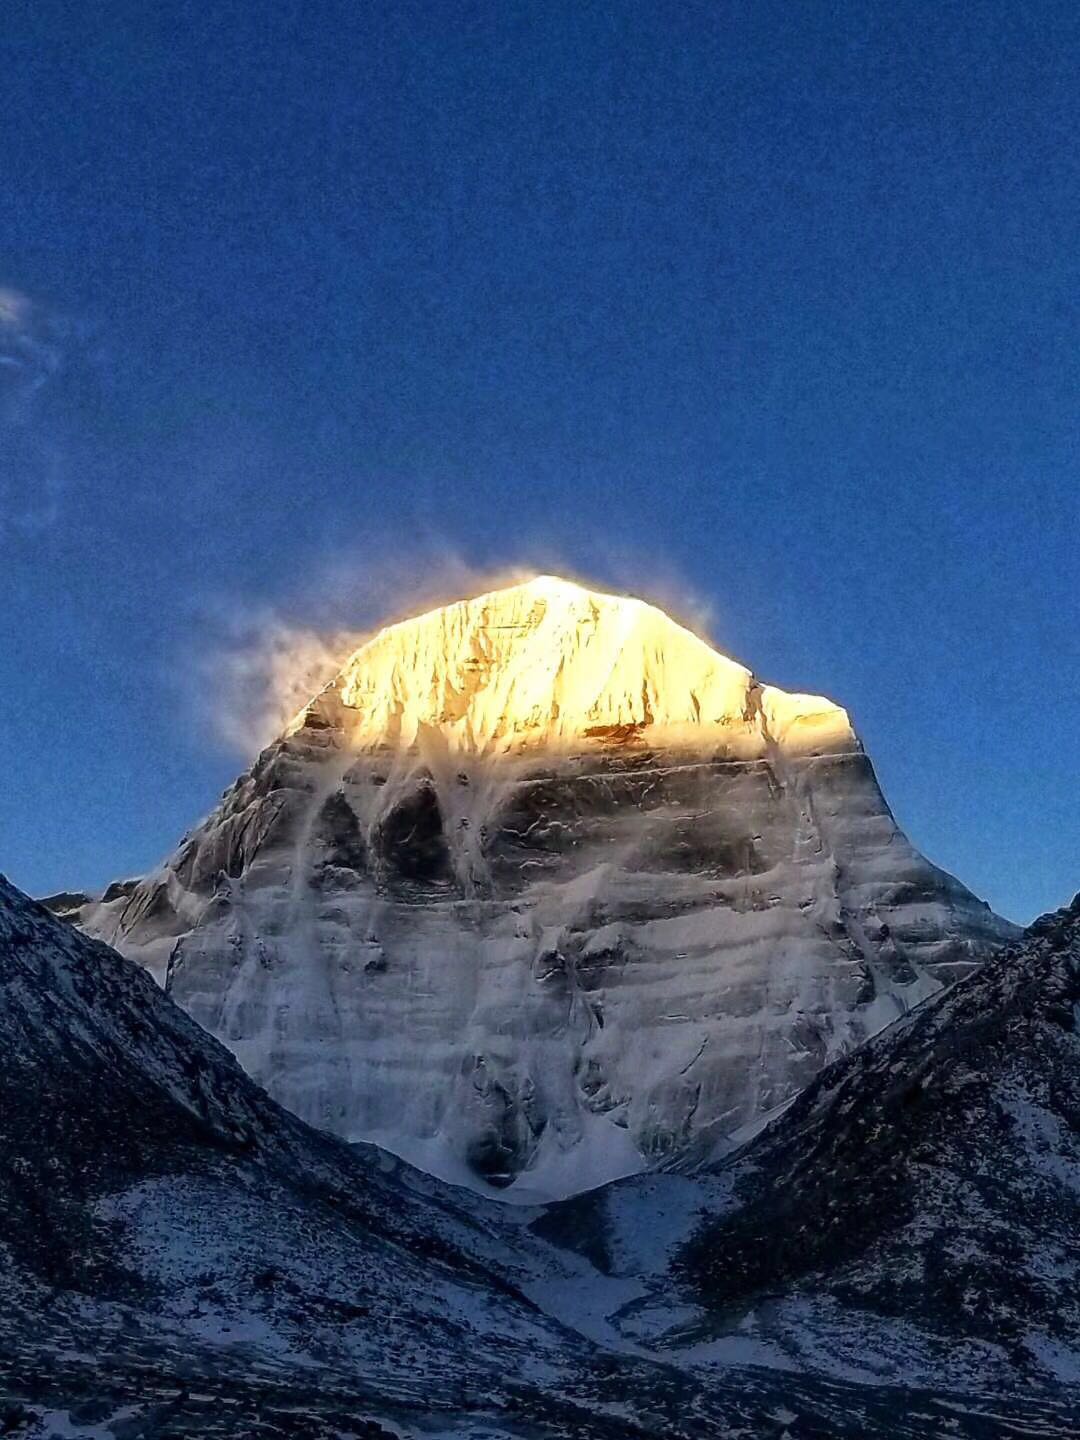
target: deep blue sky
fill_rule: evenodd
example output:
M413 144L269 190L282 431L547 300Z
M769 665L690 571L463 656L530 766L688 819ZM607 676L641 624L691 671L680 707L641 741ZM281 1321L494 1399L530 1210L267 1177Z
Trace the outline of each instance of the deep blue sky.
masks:
M1080 394L1080 9L1073 3L560 3L85 3L15 2L0 17L0 507L0 867L31 891L98 883L148 866L209 808L240 765L203 722L207 705L232 703L206 659L224 614L358 625L368 574L430 577L444 548L481 570L521 560L709 604L715 641L772 682L831 694L850 708L901 823L923 849L1016 919L1062 903L1080 886L1078 398Z

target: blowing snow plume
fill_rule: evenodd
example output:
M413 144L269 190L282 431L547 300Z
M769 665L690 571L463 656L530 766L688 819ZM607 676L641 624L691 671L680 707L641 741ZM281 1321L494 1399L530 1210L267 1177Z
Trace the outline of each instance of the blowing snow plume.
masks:
M209 634L208 648L196 662L201 717L223 743L241 755L261 750L317 692L331 680L349 654L362 642L363 634L340 630L323 633L286 622L269 610L260 614L224 614L204 618L204 628Z
M65 480L66 447L62 397L63 381L82 340L72 322L43 308L15 289L0 287L0 541L11 533L31 535L48 528L58 517Z
M196 618L193 648L187 665L201 726L233 752L250 757L272 741L319 690L331 681L350 654L382 628L453 602L528 581L540 574L552 572L578 578L576 568L557 557L552 547L534 546L527 560L496 567L477 566L445 542L433 537L406 545L388 537L316 565L316 574L286 603L270 603L220 596L204 602ZM710 607L681 580L657 570L655 559L614 552L605 554L597 569L611 577L613 589L627 593L642 590L644 574L654 575L646 587L651 599L702 640L708 640Z
M252 756L278 735L311 698L333 679L349 655L381 628L464 595L474 595L527 576L531 571L521 566L485 570L471 564L454 551L436 543L412 549L402 558L400 543L372 544L370 550L399 558L372 561L364 556L343 556L317 566L317 578L309 581L287 606L220 597L204 603L196 619L192 652L187 667L201 726L238 755Z

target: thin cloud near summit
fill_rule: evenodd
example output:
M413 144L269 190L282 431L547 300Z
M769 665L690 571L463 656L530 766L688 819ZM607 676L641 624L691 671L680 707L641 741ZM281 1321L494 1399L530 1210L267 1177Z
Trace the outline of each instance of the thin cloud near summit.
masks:
M68 468L63 425L51 400L61 383L72 356L82 343L79 328L68 318L35 302L17 289L0 286L0 541L13 535L34 536L58 521Z

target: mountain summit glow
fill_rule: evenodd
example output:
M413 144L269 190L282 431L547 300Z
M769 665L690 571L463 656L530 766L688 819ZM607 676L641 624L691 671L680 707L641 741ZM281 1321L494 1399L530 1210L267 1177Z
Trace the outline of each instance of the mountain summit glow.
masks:
M600 593L552 576L539 576L526 582L447 605L384 629L351 656L332 685L294 720L292 733L320 719L344 729L353 748L410 747L435 730L454 751L497 755L537 747L569 748L588 742L693 745L722 742L733 758L752 758L775 746L798 752L848 748L856 743L845 711L819 696L793 695L758 683L747 668L724 656L655 607L637 599Z

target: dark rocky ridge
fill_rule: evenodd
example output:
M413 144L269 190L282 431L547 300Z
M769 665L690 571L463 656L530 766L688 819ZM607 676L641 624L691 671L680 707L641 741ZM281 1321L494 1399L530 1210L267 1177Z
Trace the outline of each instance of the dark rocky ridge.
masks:
M734 1354L749 1334L763 1355L832 1374L936 1377L939 1384L1056 1389L1073 1424L1080 1420L1080 896L1070 907L1044 918L974 973L828 1068L756 1139L720 1166L624 1182L550 1208L536 1228L555 1242L579 1250L603 1273L640 1278L644 1292L620 1317L624 1330L676 1354ZM641 1244L650 1232L670 1234L659 1259Z
M391 1436L402 1418L431 1416L453 1425L507 1407L532 1415L528 1434L620 1436L638 1432L591 1416L606 1381L584 1346L578 1357L558 1325L545 1319L499 1272L507 1247L451 1203L415 1191L401 1172L302 1125L254 1086L224 1049L170 1002L144 971L50 915L0 878L0 1299L0 1397L8 1396L6 1433L35 1433L32 1417L74 1408L87 1416L134 1408L144 1415L116 1435L234 1434L237 1415L247 1416L251 1434ZM194 1380L219 1390L224 1411L185 1399ZM639 1382L664 1406L664 1380ZM221 1337L213 1341L201 1320L216 1314ZM238 1350L230 1334L258 1333ZM550 1396L537 1386L540 1373L553 1383ZM396 1417L390 1430L377 1417Z
M1025 1343L1037 1331L1072 1355L1080 1377L1080 895L1069 908L1035 922L1021 944L1008 948L955 988L822 1074L750 1151L736 1188L741 1208L703 1229L681 1258L681 1269L711 1311L730 1312L764 1293L821 1285L845 1305L893 1316L918 1314L921 1323L952 1340L961 1335L1005 1346L1019 1367L1038 1371L1040 1356Z

